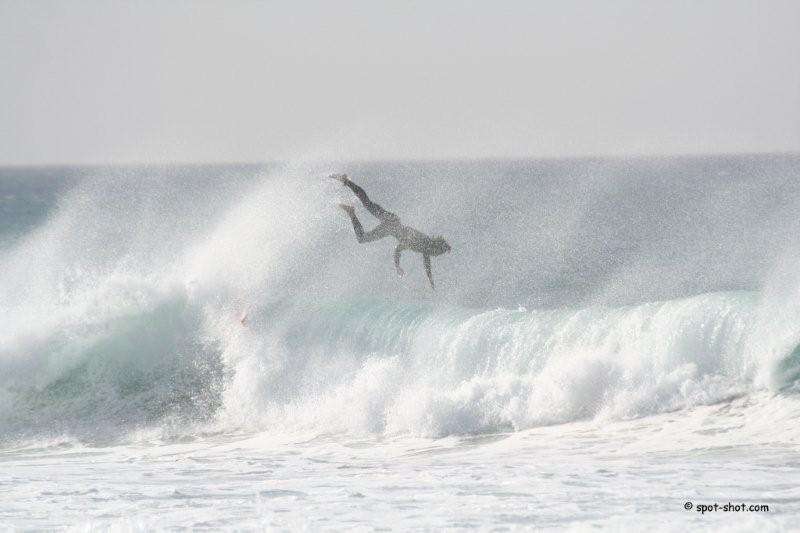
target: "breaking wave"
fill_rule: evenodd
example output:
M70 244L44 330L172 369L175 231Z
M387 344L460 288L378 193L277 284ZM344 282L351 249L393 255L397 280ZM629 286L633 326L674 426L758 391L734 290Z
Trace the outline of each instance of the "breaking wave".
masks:
M445 290L432 296L421 279L401 285L390 275L385 247L359 248L331 205L340 191L329 184L303 178L314 168L284 168L232 187L225 195L211 194L214 183L189 188L180 178L165 186L160 179L91 177L63 197L42 224L22 235L0 257L0 295L4 302L4 327L0 333L0 441L67 435L94 442L121 440L150 429L172 437L206 432L259 431L347 432L436 436L508 431L588 419L603 423L721 402L762 391L791 394L800 371L800 332L794 277L778 267L758 290L721 290L632 303L585 302L535 307L520 293L521 306L486 298L486 284L465 273L470 289L449 278L446 259L433 267ZM472 257L472 264L486 265L484 257ZM470 245L462 235L454 249ZM610 277L600 276L607 290Z

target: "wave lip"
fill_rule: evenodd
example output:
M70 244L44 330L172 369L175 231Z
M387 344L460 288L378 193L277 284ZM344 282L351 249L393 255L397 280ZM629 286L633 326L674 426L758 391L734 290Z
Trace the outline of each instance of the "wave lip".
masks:
M127 432L152 426L169 427L200 420L210 420L221 404L224 371L219 352L213 340L204 337L201 314L179 290L160 294L151 287L147 293L141 293L142 286L136 283L124 289L136 292L137 296L126 301L119 292L102 289L103 298L95 300L102 308L84 302L62 309L62 314L19 339L11 345L14 353L0 352L0 391L4 400L0 409L0 440L23 440L28 437L72 435L91 442L114 441L124 437ZM117 306L108 306L105 298L116 298Z

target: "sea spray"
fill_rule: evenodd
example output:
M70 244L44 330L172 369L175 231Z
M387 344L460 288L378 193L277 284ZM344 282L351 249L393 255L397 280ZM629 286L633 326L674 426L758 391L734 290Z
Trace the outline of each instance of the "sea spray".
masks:
M88 169L39 212L5 234L0 266L3 326L0 330L0 439L14 441L65 435L92 442L123 440L154 431L186 437L212 432L246 431L443 436L518 430L587 419L601 424L793 389L797 374L798 329L793 302L797 287L787 240L793 233L800 193L796 159L788 157L616 161L612 160L355 164L337 169L323 162L267 167ZM407 276L398 280L391 265L391 241L360 245L336 203L356 200L325 175L332 170L345 170L379 202L422 231L445 234L454 245L454 253L433 260L437 291L428 288L419 256L404 256Z

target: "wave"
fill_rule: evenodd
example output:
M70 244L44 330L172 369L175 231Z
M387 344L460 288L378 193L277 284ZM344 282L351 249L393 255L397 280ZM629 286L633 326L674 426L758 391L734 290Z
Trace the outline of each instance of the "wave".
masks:
M140 283L127 283L114 288L105 287L97 294L95 303L62 309L62 314L17 333L14 343L0 354L0 434L19 439L43 434L85 436L94 441L116 440L126 428L174 425L205 418L220 406L220 391L224 370L213 341L202 336L202 316L186 302L185 296L164 297L151 287L144 290ZM115 298L115 305L107 306L105 298Z
M226 415L230 421L266 428L278 426L335 431L364 430L391 433L409 432L434 436L516 430L583 419L612 420L632 418L728 400L759 388L760 359L747 348L758 296L748 293L723 293L619 308L538 311L500 309L484 311L453 307L364 303L284 310L280 319L267 311L259 318L266 329L260 334L249 331L242 335L267 335L279 321L279 336L271 338L269 353L277 355L266 372L259 354L267 352L261 343L251 350L227 352L235 377L226 391ZM779 364L794 367L796 363L789 354Z
M97 442L118 439L150 427L168 435L206 431L279 431L404 433L433 436L508 431L585 419L620 420L715 403L757 391L760 360L747 346L759 298L754 293L719 293L626 307L571 310L482 310L426 303L394 303L359 300L324 305L283 302L251 308L246 325L241 325L237 307L201 300L189 290L173 287L143 294L140 283L115 287L117 302L121 293L137 294L93 322L65 320L48 332L31 337L17 351L30 357L2 357L0 385L4 399L0 413L0 434L15 440L47 434L69 434ZM777 362L773 369L789 386L800 371L796 349ZM34 361L29 354L45 354Z
M638 243L621 245L619 256L627 260L610 276L600 257L589 258L586 269L547 270L551 257L524 267L546 244L539 241L512 255L506 233L513 220L488 217L484 227L474 228L464 212L453 261L433 265L442 283L435 294L427 288L419 264L400 282L391 276L389 248L358 246L332 204L340 190L307 181L308 166L241 181L222 195L213 181L203 184L125 177L88 179L65 196L36 229L15 238L13 247L0 253L0 301L4 302L4 326L0 331L0 442L69 435L84 441L106 442L146 435L185 436L205 432L253 431L322 433L343 432L437 436L518 430L579 420L622 420L712 404L762 391L794 393L800 372L800 295L792 255L774 260L783 267L757 290L709 290L653 300L645 290L635 304L591 303L591 295L634 293L644 279L655 280L661 270L645 272L656 256L633 255ZM509 271L527 269L523 277L512 279L491 266L498 260L519 262ZM533 292L562 296L561 305L531 305ZM564 240L580 226L581 214L573 212L562 228ZM597 239L583 238L587 255ZM452 205L470 205L466 197L453 199ZM474 232L474 246L467 245L468 231ZM526 307L506 304L513 297ZM503 203L494 212L503 218ZM681 241L669 253L684 249ZM646 233L654 238L656 223Z

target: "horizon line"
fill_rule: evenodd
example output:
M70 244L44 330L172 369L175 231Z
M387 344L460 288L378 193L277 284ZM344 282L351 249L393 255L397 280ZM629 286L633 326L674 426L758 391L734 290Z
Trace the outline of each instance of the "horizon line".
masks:
M331 162L347 164L412 162L416 163L514 161L618 160L716 158L771 156L792 157L800 157L800 149L794 150L725 152L687 152L636 154L595 154L552 156L447 156L423 157L367 157L347 159L330 158ZM276 160L220 160L202 161L162 161L154 162L134 161L112 162L69 162L47 163L0 163L0 168L77 168L143 167L246 166L281 165L290 163L292 159Z

